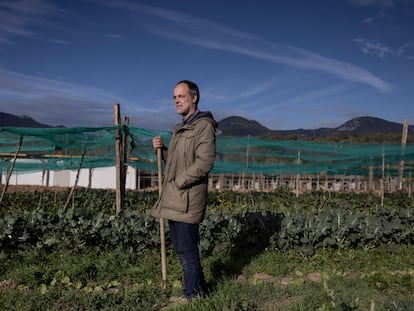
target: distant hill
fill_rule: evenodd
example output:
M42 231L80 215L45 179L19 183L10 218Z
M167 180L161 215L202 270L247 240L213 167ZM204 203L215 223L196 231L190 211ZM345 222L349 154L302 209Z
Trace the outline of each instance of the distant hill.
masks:
M272 135L272 131L259 123L259 122L252 120L248 120L242 117L235 116L231 116L222 120L218 122L219 126L218 128L221 135L228 136L237 136L239 137L251 135L252 136L267 136Z
M401 124L394 122L387 121L383 119L372 117L366 116L364 117L360 117L352 119L346 122L339 127L333 129L337 132L346 132L360 134L385 133L396 133L401 134L402 132L403 124ZM409 126L409 132L412 132L414 128L413 126Z
M354 118L335 128L302 129L284 130L271 130L254 120L249 120L239 116L230 116L218 122L220 135L225 136L230 136L241 137L245 136L268 137L278 137L295 136L301 138L327 137L331 135L338 134L366 135L369 134L396 134L401 135L403 125L399 123L389 121L374 117L366 116ZM40 123L36 121L29 116L18 116L3 112L0 112L0 127L22 127L45 128L50 128L55 127L49 125ZM410 125L408 132L410 134L414 133L414 126Z
M17 116L12 114L1 112L0 113L0 127L22 127L43 128L50 128L54 126L52 126L40 123L36 121L30 117L25 115L21 116Z
M249 135L254 136L291 136L293 135L304 138L321 137L326 137L335 134L345 134L343 133L360 135L369 134L401 134L402 132L403 125L395 122L391 122L386 120L374 117L366 116L351 119L340 126L336 128L301 129L285 130L270 130L256 121L246 119L242 117L232 116L218 122L219 126L220 134L224 136L233 136L240 137ZM409 128L408 133L414 133L414 126L410 125Z

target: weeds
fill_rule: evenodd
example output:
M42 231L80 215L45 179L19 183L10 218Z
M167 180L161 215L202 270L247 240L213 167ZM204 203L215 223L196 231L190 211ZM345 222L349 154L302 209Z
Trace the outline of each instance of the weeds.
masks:
M371 310L411 310L414 305L414 299L411 295L414 289L414 246L386 246L373 250L339 250L335 251L319 250L312 256L308 257L293 251L285 253L274 251L265 251L250 260L238 271L231 267L228 252L217 253L203 258L203 263L210 291L205 297L181 306L173 310ZM100 252L96 250L80 253L63 254L58 252L48 253L25 250L8 256L1 256L0 303L6 310L159 310L169 306L168 297L182 295L181 268L173 253L169 249L168 260L168 291L165 296L161 291L159 254L157 252L135 255L117 250Z

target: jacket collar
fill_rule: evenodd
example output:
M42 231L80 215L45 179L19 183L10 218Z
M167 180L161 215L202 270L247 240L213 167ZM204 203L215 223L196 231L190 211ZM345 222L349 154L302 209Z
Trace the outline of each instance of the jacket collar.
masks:
M190 115L188 119L184 120L183 123L184 125L188 124L191 124L192 122L196 117L199 112L199 110L197 110L192 114Z

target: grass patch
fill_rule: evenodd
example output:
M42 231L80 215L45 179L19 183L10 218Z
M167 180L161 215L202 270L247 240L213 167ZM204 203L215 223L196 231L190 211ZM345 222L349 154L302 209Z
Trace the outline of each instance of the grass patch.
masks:
M202 258L210 293L203 298L175 308L175 310L370 310L414 310L414 246L385 245L376 249L362 250L317 250L313 256L306 257L295 251L283 253L276 251L265 251L253 257L244 257L242 252L221 251ZM168 297L182 295L182 273L178 260L172 252L168 250L168 292L165 296L161 290L161 273L159 252L148 252L139 255L125 253L119 250L108 251L88 250L79 253L43 252L29 250L0 256L0 304L7 310L161 310L169 305Z

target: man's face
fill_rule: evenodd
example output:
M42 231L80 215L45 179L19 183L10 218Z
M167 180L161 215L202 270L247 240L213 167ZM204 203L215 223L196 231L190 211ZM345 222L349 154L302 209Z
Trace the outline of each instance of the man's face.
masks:
M180 83L175 87L174 92L174 100L177 113L178 113L183 116L184 120L185 119L191 115L196 109L196 104L197 96L191 96L189 88L185 83Z

